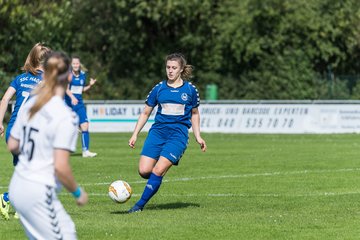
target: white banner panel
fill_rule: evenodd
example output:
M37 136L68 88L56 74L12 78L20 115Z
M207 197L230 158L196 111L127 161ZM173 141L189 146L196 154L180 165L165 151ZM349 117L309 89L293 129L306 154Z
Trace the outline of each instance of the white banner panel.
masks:
M304 132L304 120L307 119L309 112L309 105L298 105L248 104L219 104L217 105L204 105L200 108L201 126L202 131L207 132L245 133L300 133Z
M201 132L242 133L360 133L360 105L356 104L204 104L199 107L201 119ZM95 132L132 132L139 116L145 104L89 104L87 107L87 112L90 123L90 131ZM154 120L155 109L144 128L145 132L149 129Z
M87 108L88 119L90 123L89 130L92 132L131 132L133 131L139 116L143 109L146 104L88 104L86 108ZM142 130L148 131L154 121L154 117L157 109L154 109L147 123Z

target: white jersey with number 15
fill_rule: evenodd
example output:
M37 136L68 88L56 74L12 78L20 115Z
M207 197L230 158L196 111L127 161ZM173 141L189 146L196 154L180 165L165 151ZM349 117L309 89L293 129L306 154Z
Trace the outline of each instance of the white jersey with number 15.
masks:
M42 183L51 186L56 186L55 179L54 156L54 149L64 149L72 152L75 151L77 138L78 117L65 104L64 100L58 96L52 97L29 121L29 111L36 101L37 97L35 96L26 103L16 119L15 124L11 131L11 136L20 141L20 150L19 161L15 168L15 172L22 177L31 181Z

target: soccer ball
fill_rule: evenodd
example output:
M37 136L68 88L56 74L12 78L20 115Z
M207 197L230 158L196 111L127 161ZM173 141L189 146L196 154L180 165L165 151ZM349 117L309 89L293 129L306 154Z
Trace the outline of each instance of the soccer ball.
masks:
M114 202L119 203L124 203L130 199L132 192L132 190L130 186L127 182L121 180L117 180L110 184L109 189L108 195Z

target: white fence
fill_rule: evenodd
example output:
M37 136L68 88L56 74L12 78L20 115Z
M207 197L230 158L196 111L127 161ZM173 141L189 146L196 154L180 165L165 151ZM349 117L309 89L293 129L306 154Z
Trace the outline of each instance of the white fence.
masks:
M360 133L360 101L208 101L201 104L199 108L201 119L201 132L207 132L238 133L348 133ZM133 131L139 115L144 107L143 101L87 101L87 112L90 123L90 131L95 132L129 132ZM156 110L155 108L152 114L144 128L146 132L154 121Z

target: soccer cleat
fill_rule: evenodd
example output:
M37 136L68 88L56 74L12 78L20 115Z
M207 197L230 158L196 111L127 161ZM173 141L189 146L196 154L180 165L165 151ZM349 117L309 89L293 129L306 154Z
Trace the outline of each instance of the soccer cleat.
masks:
M135 204L129 211L128 209L128 213L131 213L140 212L144 209Z
M15 212L14 217L14 219L19 219L19 216L17 212Z
M5 201L4 198L4 194L1 194L0 197L1 204L0 205L0 211L2 215L5 220L9 220L9 211L10 205L9 201Z
M92 157L90 158L97 156L97 153L90 152L89 150L85 150L87 151L83 151L82 156L83 158Z

